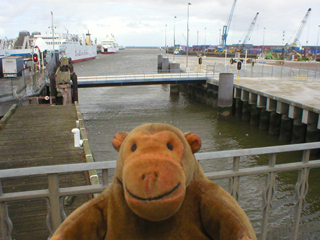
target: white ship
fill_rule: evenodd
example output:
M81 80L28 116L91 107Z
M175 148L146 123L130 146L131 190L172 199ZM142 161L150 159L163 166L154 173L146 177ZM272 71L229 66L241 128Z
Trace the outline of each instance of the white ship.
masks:
M16 39L10 39L4 38L6 39L0 39L0 57L15 56L22 56L26 58L32 56L32 55L37 49L31 46L30 41L31 43L30 37L30 33L26 31L21 31Z
M66 34L59 34L54 33L54 38L52 34L48 34L42 35L43 34L34 35L34 45L38 47L42 51L46 51L44 50L58 52L63 56L70 58L72 62L78 62L86 60L94 59L97 55L97 45L92 45L90 37L90 33L86 34L86 38L80 38L76 35Z
M115 40L114 36L112 34L109 36L107 36L106 40L102 41L101 44L101 50L100 48L101 53L105 54L118 53L119 51L119 47Z

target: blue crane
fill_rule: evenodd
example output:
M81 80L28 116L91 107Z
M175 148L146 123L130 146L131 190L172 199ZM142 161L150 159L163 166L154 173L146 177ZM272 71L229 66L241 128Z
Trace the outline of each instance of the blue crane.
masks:
M234 0L234 1L229 18L227 23L228 24L223 26L222 39L222 50L225 50L227 46L226 42L231 23L235 7L237 0Z

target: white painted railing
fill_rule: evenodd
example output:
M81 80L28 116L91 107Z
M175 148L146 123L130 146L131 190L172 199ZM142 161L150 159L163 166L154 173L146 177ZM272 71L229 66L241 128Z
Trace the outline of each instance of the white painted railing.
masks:
M0 170L0 240L11 239L11 234L13 227L8 212L8 202L15 201L42 198L48 199L48 212L47 223L51 235L62 221L61 210L62 209L60 197L85 194L100 193L108 186L108 169L114 169L116 165L116 161L101 162L85 163L24 168ZM238 201L240 178L245 176L260 175L265 175L266 181L262 191L262 213L260 239L267 239L267 235L268 221L271 205L274 200L275 188L275 179L278 172L298 171L298 178L296 183L295 192L294 211L292 221L292 235L290 239L298 239L299 226L302 209L308 189L308 179L310 169L316 168L320 168L320 160L309 160L310 150L315 149L320 149L320 142L296 144L259 148L201 153L196 154L196 158L201 162L204 161L213 164L223 158L233 158L233 166L232 170L205 173L209 179L229 179L229 187L231 195ZM38 190L33 190L21 192L4 193L2 189L1 181L10 178L30 176L36 175L47 175L48 183L48 189ZM59 186L58 176L63 173L89 171L93 170L102 170L101 184L63 188ZM240 168L241 157L248 156L265 155L269 154L269 164L264 166L251 167L247 168ZM297 162L282 164L276 164L276 158L277 154L285 152L294 152L297 151L303 151L301 162Z
M176 78L174 79L187 78L204 78L211 77L213 76L212 72L208 72L204 73L165 73L145 74L139 74L119 75L114 75L94 76L78 76L78 82L85 81L89 81L120 80L125 80L146 79L169 79Z

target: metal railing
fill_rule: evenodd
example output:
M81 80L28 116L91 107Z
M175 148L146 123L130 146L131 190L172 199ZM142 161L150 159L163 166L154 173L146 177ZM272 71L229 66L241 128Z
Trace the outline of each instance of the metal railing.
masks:
M0 170L0 239L11 239L11 234L13 227L8 212L8 202L43 198L47 199L48 205L48 212L47 223L51 235L62 221L64 215L62 209L60 198L66 196L97 193L102 192L108 185L108 169L114 169L116 165L116 161L85 163L61 165L37 167ZM212 164L220 159L233 158L233 165L232 170L228 170L212 172L207 172L206 175L210 180L219 179L229 179L229 185L230 193L234 198L238 200L239 192L239 182L241 177L256 175L264 175L266 179L262 192L262 217L261 224L260 239L267 239L267 231L270 208L274 198L276 181L275 180L277 173L292 171L298 171L298 177L295 189L295 195L292 232L292 238L293 240L298 238L299 224L303 205L308 189L308 178L310 169L315 168L320 168L320 160L309 160L311 149L320 149L320 142L296 144L268 147L238 150L234 150L200 153L196 154L197 161L204 161ZM30 176L36 175L47 175L48 183L48 189L38 190L33 190L21 192L4 193L2 189L1 181L10 178ZM59 185L58 176L63 173L89 171L92 170L102 170L101 184L62 188ZM239 167L242 157L249 156L265 155L269 155L269 165L244 168ZM298 162L280 164L276 164L276 158L277 154L287 152L294 152L296 151L303 151L302 160Z
M231 65L229 64L225 65L221 64L217 64L215 67L215 72L228 72L232 73L237 74L239 73L240 77L251 77L258 78L263 77L272 78L287 79L297 81L320 81L320 64L315 63L315 66L306 66L302 64L294 66L287 66L286 64L282 65L272 65L264 63L259 63L252 65L248 63L242 65L242 69L238 72L236 64Z
M192 78L204 78L213 77L213 76L212 72L198 73L184 73L180 72L182 73L169 73L139 74L119 75L114 75L94 76L78 76L78 82L85 81L102 81L126 80L147 79L171 79Z

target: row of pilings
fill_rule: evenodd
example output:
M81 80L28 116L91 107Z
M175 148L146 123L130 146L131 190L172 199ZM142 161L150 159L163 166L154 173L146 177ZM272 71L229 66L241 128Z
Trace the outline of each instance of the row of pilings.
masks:
M181 71L180 67L180 63L174 63L170 62L169 58L165 57L161 54L159 54L158 57L158 72L161 73L180 73Z
M240 89L234 86L233 82L234 76L232 73L220 73L218 80L207 82L207 84L198 84L194 83L186 84L175 84L171 85L170 90L171 94L179 94L179 92L186 93L197 101L212 107L218 111L218 117L227 119L233 117L265 131L272 135L278 136L280 141L287 143L299 143L320 141L319 118L319 114L299 107L293 107L278 100L270 99L260 96L261 101L257 102L257 95ZM169 59L159 55L158 58L158 68L159 72L164 71L163 66L166 71L170 72L170 66ZM177 67L176 65L173 69Z
M224 74L220 74L219 85L208 84L204 85L194 84L189 84L183 87L188 89L188 94L194 99L207 105L212 107L218 111L218 118L229 118L234 117L251 125L256 127L261 130L267 131L269 134L279 136L279 140L285 143L299 143L320 141L320 131L317 127L317 121L313 121L307 124L302 122L301 118L292 118L288 116L288 112L280 113L275 109L270 110L265 107L259 107L255 104L250 103L248 100L243 100L235 94L236 89L232 86L231 90L226 80ZM220 83L224 81L224 85Z

